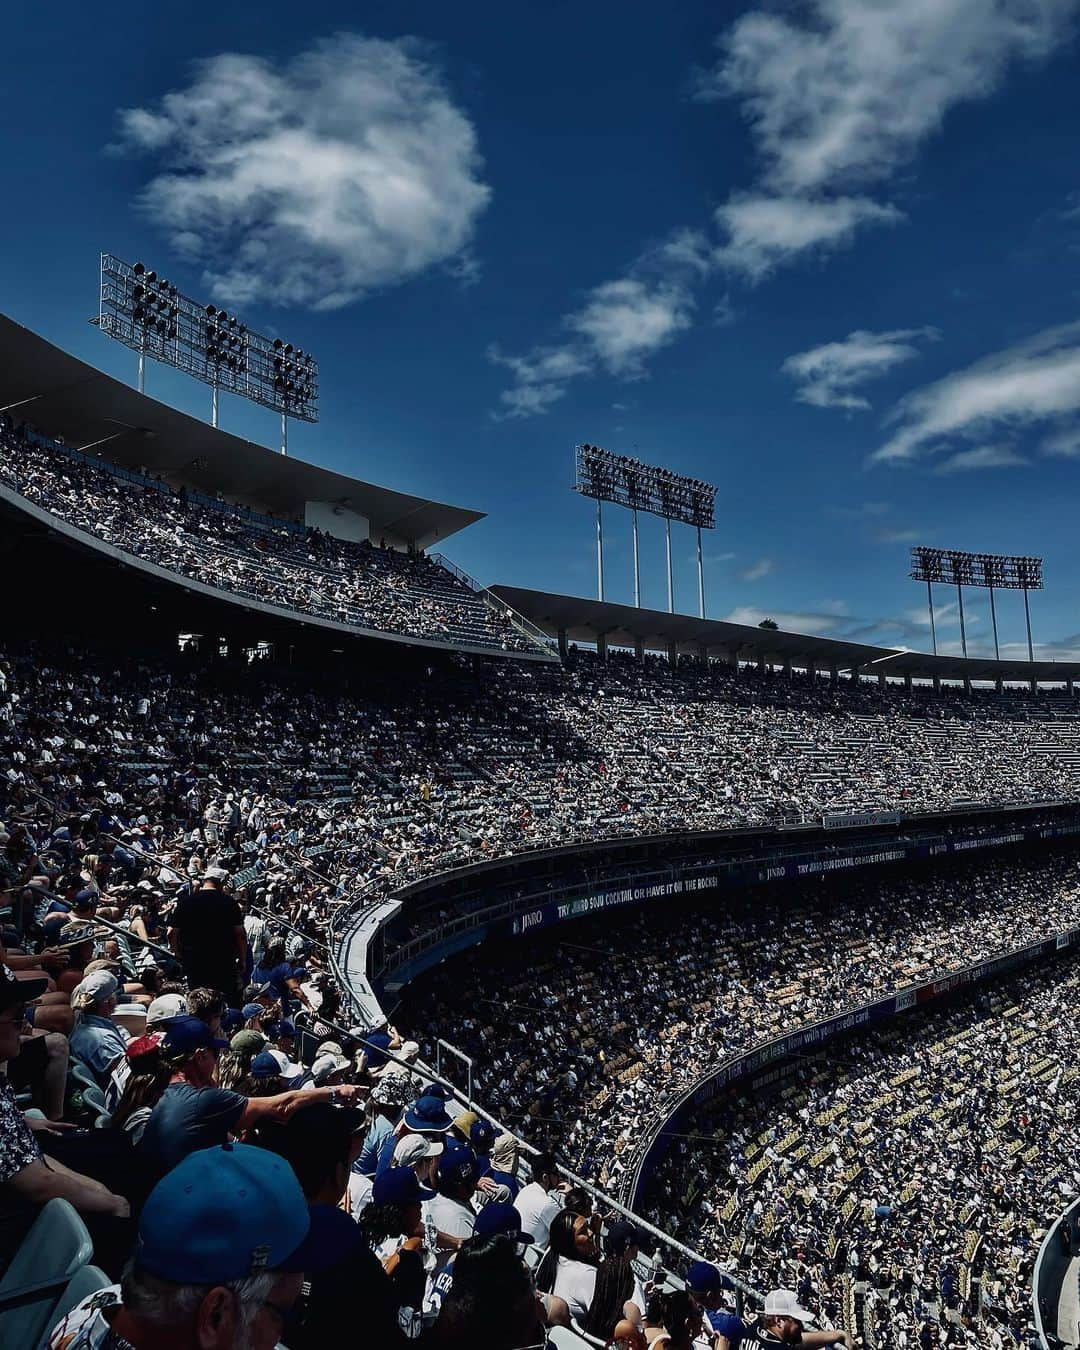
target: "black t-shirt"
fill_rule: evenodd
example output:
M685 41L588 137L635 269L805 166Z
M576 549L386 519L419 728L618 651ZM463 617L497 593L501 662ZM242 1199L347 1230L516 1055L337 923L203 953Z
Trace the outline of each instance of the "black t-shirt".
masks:
M234 1092L214 1087L198 1088L182 1082L168 1085L151 1113L140 1142L140 1149L150 1163L164 1172L170 1170L192 1152L225 1143L247 1106L247 1098Z
M229 993L237 983L235 929L242 926L243 920L239 905L232 897L213 889L201 889L179 899L169 924L178 931L180 959L190 987L208 987Z
M320 1350L324 1347L339 1344L342 1328L354 1325L358 1310L362 1310L365 1344L387 1350L404 1349L410 1344L400 1325L398 1315L399 1295L394 1282L385 1272L376 1256L365 1244L357 1227L355 1243L333 1265L310 1276L301 1325L289 1334L289 1350ZM418 1310L422 1303L424 1273L418 1254L407 1253L416 1258L420 1278Z

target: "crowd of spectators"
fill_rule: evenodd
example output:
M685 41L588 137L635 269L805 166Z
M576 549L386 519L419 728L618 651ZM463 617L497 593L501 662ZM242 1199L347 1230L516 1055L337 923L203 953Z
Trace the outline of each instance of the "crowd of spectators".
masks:
M434 1055L437 1038L454 1026L453 1044L476 1061L478 1088L491 1110L518 1132L564 1151L583 1175L615 1194L624 1194L640 1159L640 1149L685 1090L726 1059L797 1028L1080 924L1080 882L1075 854L1036 861L967 864L872 882L790 884L733 897L716 909L702 910L699 903L622 913L618 925L601 917L576 924L567 936L511 941L494 956L489 943L413 984L405 996L406 1015L426 1055ZM497 985L487 974L497 959Z
M1026 1346L1033 1343L1031 1273L1041 1240L1053 1215L1080 1191L1073 1125L1080 1102L1079 1035L1075 1013L1080 977L1074 957L1034 970L945 1006L851 1038L837 1051L825 1049L793 1066L790 1075L755 1093L732 1090L693 1118L660 1166L650 1192L652 1217L764 1289L781 1283L840 1318L858 1288L857 1327L866 1345L898 1350L929 1345Z
M435 1035L447 1035L477 1060L480 1100L537 1145L553 1144L588 1177L617 1190L639 1137L676 1091L726 1053L885 990L1075 924L1075 864L1058 857L1030 865L969 867L843 890L823 884L733 904L723 915L689 910L576 928L552 953L533 945L500 955L496 980L486 951L406 1013L407 1034L353 1025L328 969L327 922L359 887L389 888L434 870L539 844L697 824L762 822L807 805L941 805L959 795L990 801L1068 796L1074 712L1038 699L954 701L764 679L745 673L575 659L565 671L451 660L417 684L369 673L362 692L312 677L201 660L58 644L0 646L0 908L9 903L0 955L0 1035L9 1069L0 1100L0 1261L8 1258L45 1200L67 1197L88 1223L102 1268L118 1277L157 1191L197 1153L237 1141L285 1157L308 1206L344 1206L363 1243L312 1303L287 1345L311 1345L319 1316L344 1318L339 1290L364 1287L395 1335L474 1345L493 1306L516 1336L574 1317L602 1334L610 1312L636 1335L662 1324L676 1343L700 1321L699 1303L650 1308L656 1290L627 1283L642 1236L609 1225L602 1253L588 1193L568 1194L551 1159L541 1159L518 1211L514 1139L450 1109L420 1065ZM135 1350L153 1343L153 1319L218 1315L191 1296L171 1305L153 1282L185 1284L167 1258L130 1274L62 1349L96 1347L114 1321ZM258 1278L221 1273L247 1318L282 1339L277 1313L295 1298L293 1255L314 1219L280 1242ZM532 1298L519 1233L537 1237L539 1302ZM775 1325L803 1320L774 1310Z
M319 531L253 517L204 498L195 500L158 479L118 472L103 460L73 453L15 426L0 413L0 480L30 501L110 545L203 584L354 627L497 650L531 652L539 649L502 611L444 567L420 553L405 554L389 547L349 542Z

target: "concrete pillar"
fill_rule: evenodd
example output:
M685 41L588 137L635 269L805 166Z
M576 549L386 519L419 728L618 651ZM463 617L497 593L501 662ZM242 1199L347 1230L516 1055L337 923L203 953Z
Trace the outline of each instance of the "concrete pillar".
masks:
M598 655L606 661L608 653L608 647L606 634L599 634L597 637L597 649Z
M783 667L783 673L785 677L790 679L792 672L792 663L789 657L785 661Z
M940 694L941 690L941 680L939 676L935 675L933 678L933 686L935 694Z
M995 680L995 685L996 691L999 696L1003 694L1004 690L1004 683L1003 678L999 673Z
M1066 687L1067 695L1071 700L1074 696L1074 682L1071 678L1066 681Z
M815 684L817 673L817 668L815 659L812 657L806 659L806 668L808 679L811 684Z
M677 666L678 662L678 643L669 643L667 651L669 663L673 668Z
M833 684L837 684L839 681L839 669L834 665L829 668L829 676L830 680Z
M970 696L972 690L970 677L966 675L964 676L963 685L965 694Z
M757 664L759 673L764 676L767 672L767 663L764 653L759 653L758 661Z
M709 648L704 642L697 645L699 658L703 666L707 668L709 663Z
M1038 683L1036 678L1033 676L1030 680L1030 690L1032 694L1036 694L1038 690Z
M904 683L905 691L909 693L912 691L913 683L912 675L909 673L904 675Z
M879 688L883 690L886 688L887 682L886 673L883 671L879 671L877 676Z
M638 662L643 664L645 657L644 644L642 638L637 638L635 641L635 645L634 649L636 658Z
M558 649L561 657L564 661L568 655L568 643L567 630L561 627L558 631Z

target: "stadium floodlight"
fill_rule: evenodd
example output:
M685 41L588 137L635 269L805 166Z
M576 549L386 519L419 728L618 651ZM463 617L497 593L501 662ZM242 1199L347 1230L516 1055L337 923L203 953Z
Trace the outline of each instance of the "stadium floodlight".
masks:
M955 585L957 589L963 655L967 656L962 589L965 585L989 589L995 653L995 658L1000 660L994 589L1010 589L1023 591L1029 656L1029 661L1034 661L1028 592L1044 589L1042 569L1043 559L1025 555L998 555L918 546L912 549L910 578L926 582L934 655L938 654L933 607L932 584L936 582Z
M618 454L587 442L575 448L576 479L573 490L597 501L598 597L604 599L601 502L606 501L629 508L632 513L635 606L640 604L637 516L639 510L662 517L666 524L668 610L673 613L673 587L670 527L673 519L696 528L700 618L705 618L701 530L715 528L715 487L703 481L681 475L665 468L649 465L634 457Z
M318 421L318 364L310 354L278 339L270 339L247 328L236 315L216 306L195 301L140 262L130 264L110 254L101 254L99 312L93 321L100 330L138 353L138 391L145 389L145 362L147 355L209 384L212 390L211 423L218 426L218 391L223 389L280 413L282 421L282 453L287 453L289 418L313 423Z

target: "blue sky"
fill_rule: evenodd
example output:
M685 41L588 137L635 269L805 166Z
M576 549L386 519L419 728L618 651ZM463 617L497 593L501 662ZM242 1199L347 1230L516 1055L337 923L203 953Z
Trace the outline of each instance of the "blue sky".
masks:
M1080 224L1078 0L812 0L804 5L436 4L282 5L109 6L107 22L74 3L24 9L6 29L2 309L75 353L128 378L134 359L91 329L99 250L142 259L182 287L314 352L321 361L323 422L292 434L295 453L362 477L489 512L446 550L479 578L591 595L596 585L591 507L571 493L573 444L588 439L717 483L717 526L705 551L708 614L928 647L924 593L906 578L911 543L1045 555L1048 590L1032 602L1042 655L1080 652L1074 593L1080 555L1074 505L1080 486ZM608 512L608 598L632 598L628 518ZM665 605L662 524L642 522L643 603ZM152 366L147 390L205 417L206 388ZM223 396L221 425L273 445L274 415ZM676 532L677 608L696 609L692 534ZM1022 607L1006 595L998 611L1006 651L1022 651ZM970 648L988 650L986 604L973 592L968 604ZM954 606L940 593L939 639L959 647Z

